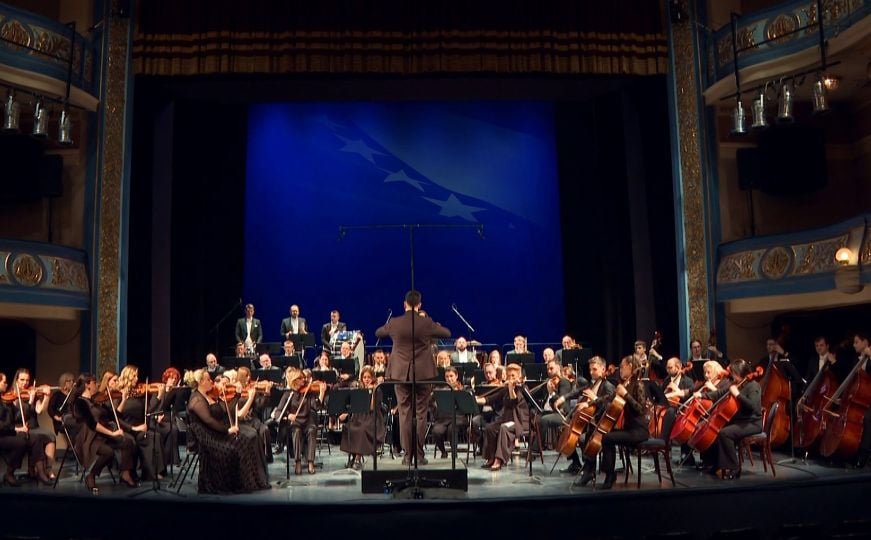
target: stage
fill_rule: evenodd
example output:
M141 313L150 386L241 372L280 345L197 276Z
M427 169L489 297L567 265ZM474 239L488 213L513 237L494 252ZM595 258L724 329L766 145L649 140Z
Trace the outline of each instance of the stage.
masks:
M522 534L571 532L572 536L641 538L672 534L669 538L704 538L728 529L741 538L794 537L820 538L846 529L871 531L868 511L871 469L858 470L815 462L784 463L789 457L778 453L777 477L764 473L758 458L754 467L747 464L740 480L725 481L690 468L675 468L675 486L664 476L660 487L650 459L642 459L642 488L637 489L634 474L624 486L622 473L611 491L575 485L574 476L558 473L567 463L561 458L553 474L548 474L556 456L546 451L544 466L536 460L531 478L522 458L497 472L481 469L481 457L468 465L468 492L457 489L423 488L417 501L412 490L373 494L362 493L362 472L344 468L347 458L334 447L329 454L324 446L318 458L324 467L314 475L287 476L283 454L269 468L272 489L247 495L218 496L197 494L195 480L184 483L179 496L163 493L140 493L150 487L150 483L139 489L116 486L105 472L99 481L100 495L93 496L67 467L56 489L29 483L19 488L3 487L0 494L7 518L3 537L76 538L150 537L170 530L174 535L200 537L201 533L242 534L246 539L257 533L286 530L320 532L326 535L404 535L411 529L443 535L489 534L506 531ZM451 467L451 459L434 459L429 455L429 464L418 469L422 479ZM378 459L379 471L403 470L400 459ZM364 472L373 469L371 457L364 466Z

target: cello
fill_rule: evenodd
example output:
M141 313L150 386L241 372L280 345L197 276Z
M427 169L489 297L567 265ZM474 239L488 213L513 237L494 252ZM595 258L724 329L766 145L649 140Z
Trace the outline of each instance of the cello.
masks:
M623 410L626 404L626 400L617 394L617 389L615 388L612 400L597 424L596 423L595 429L589 437L583 451L584 456L590 459L594 459L602 449L602 440L603 436L611 431L616 426L619 430L622 426ZM631 383L636 380L637 371L634 372L625 386L628 388Z
M868 355L859 358L856 364L827 404L823 409L823 418L825 425L825 432L820 443L820 454L826 457L834 457L844 459L848 459L858 451L861 440L865 413L871 404L871 377L864 368L869 359ZM838 413L832 410L833 405L837 405Z
M575 451L579 441L590 422L592 422L596 411L596 405L588 402L586 405L580 404L577 406L572 414L571 421L563 427L558 441L556 447L557 452L566 457L573 455Z
M707 418L698 427L688 443L691 447L700 452L706 452L716 440L721 429L727 425L739 410L739 400L728 391L711 408L707 413ZM737 383L739 389L747 382L763 376L764 371L761 366L758 366Z
M810 448L820 436L824 426L823 409L831 400L838 386L837 379L831 370L832 362L826 361L823 368L819 370L798 401L796 408L796 416L793 433L794 446L798 448Z

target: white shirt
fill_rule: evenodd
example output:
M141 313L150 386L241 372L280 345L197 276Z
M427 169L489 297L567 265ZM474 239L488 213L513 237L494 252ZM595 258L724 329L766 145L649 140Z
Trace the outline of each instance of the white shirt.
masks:
M253 347L253 341L251 338L251 331L253 323L253 319L246 318L246 323L247 335L245 341L245 345L249 348Z

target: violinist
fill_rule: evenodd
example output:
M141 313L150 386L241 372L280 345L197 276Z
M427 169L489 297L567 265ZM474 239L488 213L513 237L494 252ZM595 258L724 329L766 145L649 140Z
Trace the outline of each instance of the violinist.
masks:
M452 425L457 426L466 425L467 421L465 415L439 414L437 410L435 419L432 425L431 432L436 450L440 450L442 459L447 458L447 453L445 445L445 439ZM445 380L448 385L448 390L463 390L463 385L459 378L459 374L456 368L449 366L445 371ZM434 392L444 391L446 388L436 388Z
M14 411L15 403L7 403L4 399L0 404L0 449L3 453L7 466L3 481L7 485L11 487L20 487L20 483L15 477L14 473L21 466L23 458L28 449L28 441L17 435ZM0 394L5 394L8 389L8 382L5 374L0 372Z
M372 365L376 378L379 377L383 378L386 371L387 364L387 360L385 352L381 349L377 349L372 355Z
M117 410L122 429L134 439L136 444L136 451L135 458L141 466L143 480L149 481L154 479L159 473L165 469L161 446L156 438L156 423L149 421L158 410L165 391L162 384L156 385L158 394L149 396L147 387L138 384L138 369L135 365L129 364L122 369L118 379L118 390L126 397Z
M273 463L273 457L270 432L267 425L260 419L267 416L269 399L267 395L272 389L272 381L261 381L255 382L250 380L250 371L247 367L243 366L238 369L236 376L236 381L240 390L256 394L252 405L245 415L240 417L239 421L244 425L250 426L255 431L264 449L267 463Z
M444 369L451 367L451 360L450 353L445 350L437 352L439 353L436 356L436 367Z
M502 366L501 354L498 349L493 349L489 354L487 363L493 364L494 366L498 367Z
M619 375L620 383L616 386L614 394L624 399L626 403L623 409L623 429L615 428L602 436L602 451L600 469L605 475L605 480L600 489L611 489L616 478L615 467L617 445L631 445L646 441L649 437L649 423L646 417L646 408L647 394L645 385L641 378L643 371L645 367L637 355L623 357L619 367ZM585 486L594 476L595 459L586 459L584 465L584 472L580 483Z
M472 429L476 436L476 445L480 452L483 447L483 432L486 425L493 422L499 411L495 410L491 405L486 405L481 408L481 412L472 418ZM473 387L486 389L488 391L493 388L500 386L502 382L497 375L497 364L487 363L483 366L484 380L480 382L473 381Z
M198 492L203 493L246 493L269 488L265 458L256 437L240 436L240 429L231 413L227 401L221 401L210 376L204 368L185 373L185 382L194 388L188 403L189 433L195 437L200 461L200 469L198 477Z
M597 405L598 411L605 410L601 406L614 391L614 386L605 378L606 372L606 360L600 356L594 356L589 361L589 367L591 379L589 388L579 387L572 390L567 394L558 398L554 402L554 407L560 407L574 399L579 399L576 408L583 408L591 404ZM581 463L577 451L566 458L571 462L568 468L560 471L571 474L578 474L581 470Z
M492 471L499 471L506 462L510 459L516 438L529 431L529 410L528 405L522 393L523 380L522 369L519 364L513 363L506 366L507 380L503 387L490 396L484 397L479 396L475 399L479 405L490 405L495 409L501 408L501 414L499 418L487 425L484 430L483 455L486 461L482 468L488 468Z
M67 399L75 381L75 376L71 373L66 372L59 377L58 384L58 390L54 391L50 396L47 408L48 414L52 420L56 436L64 429L63 417L69 410Z
M320 382L315 391L310 390L309 385L304 387L306 379L298 368L288 367L285 371L287 389L282 396L278 405L273 411L272 418L277 421L289 423L295 464L294 471L297 476L303 471L301 462L304 443L306 448L306 456L309 474L315 474L315 458L317 434L317 410L321 408L326 392L326 385Z
M50 397L47 387L31 387L32 382L31 373L26 369L22 368L16 371L13 381L15 386L10 390L17 396L15 402L15 414L16 432L28 441L29 454L28 455L29 473L31 477L36 478L45 484L52 485L55 478L53 467L55 459L56 437L54 433L39 426L38 417L46 408Z
M179 466L181 462L178 447L178 428L175 421L174 416L184 410L185 399L183 390L180 385L181 381L181 375L175 367L168 367L162 374L161 380L164 386L164 396L160 403L161 414L157 416L157 430L159 434L164 461L164 468L170 464ZM165 475L165 468L161 473Z
M734 396L738 401L739 409L728 425L719 431L716 442L702 456L705 463L712 467L715 473L722 479L733 479L739 476L736 444L744 437L762 432L762 419L761 386L754 380L746 381L740 389L738 383L746 378L751 371L749 363L739 358L730 362L731 383L728 388L707 392L699 391L695 395L715 402L727 394Z
M558 360L552 358L546 365L548 380L546 384L547 396L543 409L543 413L539 420L540 430L543 438L551 431L556 429L563 425L565 421L565 416L569 411L564 408L567 405L564 399L562 403L562 407L555 406L555 402L559 398L567 396L572 390L572 385L570 381L563 376L563 369Z
M344 423L340 445L341 450L348 453L354 470L359 470L363 467L361 461L363 455L372 455L380 449L384 441L386 433L386 428L383 416L382 401L382 391L376 387L376 379L373 366L364 366L361 371L359 383L355 382L354 387L369 390L371 397L371 412L350 414L346 412L339 415L339 420Z
M72 403L72 414L77 426L76 433L73 443L75 450L87 472L84 480L85 484L93 493L97 495L96 478L113 458L116 449L120 454L120 478L125 485L132 487L138 486L131 475L134 465L134 442L114 420L115 412L107 412L106 408L96 404L93 400L98 388L95 377L88 373L83 373L78 378L70 395Z

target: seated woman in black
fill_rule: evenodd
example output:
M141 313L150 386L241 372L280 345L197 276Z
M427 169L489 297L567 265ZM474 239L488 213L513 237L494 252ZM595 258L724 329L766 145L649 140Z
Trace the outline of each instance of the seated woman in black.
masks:
M304 444L306 449L306 456L309 474L315 474L315 459L317 432L317 410L321 408L326 391L326 385L319 380L316 391L303 388L306 383L306 378L300 370L296 368L290 367L285 370L285 377L288 389L284 392L279 403L273 411L272 417L276 422L289 422L295 464L294 473L298 475L302 472L301 460Z
M86 470L85 483L92 493L97 494L96 479L114 456L114 450L118 449L121 457L119 466L121 480L130 487L138 486L132 477L134 443L115 422L114 418L109 419L106 408L95 403L95 399L109 399L109 394L95 396L97 389L96 377L84 372L78 378L69 398L72 404L72 416L76 424L73 445Z
M13 403L0 402L0 449L7 464L5 475L3 479L4 483L12 487L17 487L21 485L15 478L14 473L21 466L23 458L28 448L27 442L23 437L18 437L14 416ZM0 373L0 394L6 393L8 389L8 382L5 374Z
M352 467L356 470L360 470L362 456L374 454L383 444L386 432L385 423L381 406L382 402L382 395L380 389L376 389L376 375L373 366L364 366L361 371L359 383L353 383L352 387L356 389L367 389L371 395L374 391L375 395L369 400L372 404L371 411L366 413L343 413L339 416L339 420L345 423L343 428L340 449L348 453L352 461Z
M214 387L211 377L205 369L185 373L185 382L194 387L187 406L191 434L195 437L200 459L200 469L197 489L201 493L245 493L269 488L264 454L255 433L253 437L240 436L239 426L235 422L235 411L231 412L227 403L220 400L219 394L209 395Z

